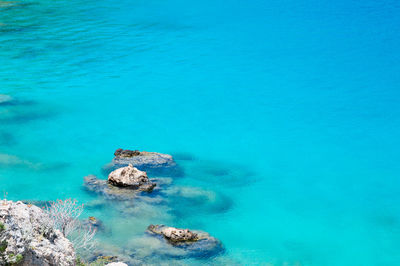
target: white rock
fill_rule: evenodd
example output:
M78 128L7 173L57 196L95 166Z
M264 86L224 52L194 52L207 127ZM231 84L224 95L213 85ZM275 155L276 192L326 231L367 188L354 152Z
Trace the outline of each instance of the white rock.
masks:
M41 209L33 205L27 205L21 202L16 202L4 200L0 200L0 222L4 227L3 231L0 228L0 243L6 243L6 249L0 256L5 264L13 264L17 262L21 265L25 266L30 265L42 265L46 266L55 265L66 266L75 265L75 261L76 255L72 244L69 240L65 238L59 230L54 229L47 214Z
M105 265L107 266L128 266L128 265L122 262L113 262L111 263Z
M108 182L114 186L125 187L131 187L135 189L139 189L147 191L151 191L154 188L155 184L150 181L145 171L141 171L129 164L127 167L122 167L110 173L108 177Z

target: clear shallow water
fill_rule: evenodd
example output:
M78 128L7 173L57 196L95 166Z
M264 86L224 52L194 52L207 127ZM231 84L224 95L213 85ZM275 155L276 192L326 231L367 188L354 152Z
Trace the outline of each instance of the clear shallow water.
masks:
M304 265L399 265L398 244L400 240L399 189L399 133L400 126L399 87L400 7L396 1L337 1L333 3L325 1L203 1L199 4L180 1L44 1L0 2L0 93L14 96L15 102L0 105L0 189L8 192L8 198L45 200L72 197L89 204L87 215L94 214L102 219L113 233L98 235L102 242L124 247L142 243L143 232L149 223L163 223L208 231L223 242L226 250L223 255L204 260L146 257L150 243L137 255L147 263L178 263ZM173 186L208 190L187 205L172 194L162 206L139 204L135 214L124 215L108 207L101 209L90 207L97 198L82 189L83 176L94 173L102 178L101 167L111 160L114 150L119 147L188 155L195 160L177 160L186 173L184 177L174 178Z

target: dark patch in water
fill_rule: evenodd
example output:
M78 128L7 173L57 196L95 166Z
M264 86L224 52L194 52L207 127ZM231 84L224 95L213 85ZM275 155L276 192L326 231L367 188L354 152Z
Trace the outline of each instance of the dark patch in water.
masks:
M32 106L36 104L37 104L37 102L32 100L24 100L12 98L11 100L3 102L0 102L0 106L22 106L26 107L28 106Z
M188 161L192 161L196 160L196 158L193 154L187 153L183 153L183 152L181 153L173 153L172 155L175 160Z
M394 227L398 225L399 224L399 220L396 216L392 215L384 214L386 215L378 215L373 218L374 222L379 225L385 227Z
M25 123L35 120L43 120L55 117L56 115L56 113L52 113L48 112L49 113L23 113L15 114L9 117L4 118L0 118L0 123L14 124L18 124Z
M172 206L171 214L179 218L183 218L192 216L200 213L209 214L217 214L226 212L233 208L234 203L232 199L224 194L211 191L207 191L204 193L212 193L212 195L210 196L206 194L203 195L185 196L178 193L168 195L168 201L171 208ZM195 212L192 211L195 210Z
M55 171L60 171L65 170L65 169L70 167L71 165L70 163L62 162L58 162L56 163L46 164L42 166L41 166L39 170L42 171L48 172Z
M225 187L240 187L252 184L252 183L256 182L256 178L255 174L251 171L241 166L236 165L232 164L232 165L215 162L206 162L202 161L194 164L189 167L186 171L188 172L188 177L207 183L213 183L222 185Z

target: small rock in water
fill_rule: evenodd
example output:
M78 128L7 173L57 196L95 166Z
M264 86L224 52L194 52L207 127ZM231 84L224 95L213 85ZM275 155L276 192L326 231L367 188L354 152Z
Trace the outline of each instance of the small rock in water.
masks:
M135 189L139 189L143 191L151 191L157 185L151 182L146 173L147 172L141 171L136 168L130 163L127 167L123 167L113 171L109 174L108 178L108 182L114 186L123 187L127 187Z
M197 231L186 229L180 229L163 225L150 225L147 230L151 234L161 236L168 241L165 241L170 244L176 248L182 249L186 252L181 256L186 257L207 257L215 255L223 252L224 248L219 240L211 236L207 233L202 231Z
M106 165L103 169L106 173L122 167L127 166L130 164L142 171L148 171L155 174L168 175L182 175L181 170L176 164L171 155L154 152L150 152L134 150L129 150L117 149L114 154L115 156L110 164Z
M93 216L90 216L87 221L89 224L98 230L100 230L104 229L104 226L102 221Z
M120 148L118 149L114 152L114 155L117 157L129 157L138 156L142 153L140 151L136 150L124 150Z
M168 240L174 243L179 242L195 241L199 240L198 235L187 229L180 229L172 227L155 225L149 225L148 230L156 234L158 234L162 235Z

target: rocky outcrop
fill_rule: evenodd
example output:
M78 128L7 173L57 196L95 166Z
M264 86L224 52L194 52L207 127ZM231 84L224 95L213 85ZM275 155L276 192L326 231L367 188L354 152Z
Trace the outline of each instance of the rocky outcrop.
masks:
M156 184L151 182L146 173L147 172L141 171L129 164L127 167L123 167L113 171L109 174L108 178L108 182L114 186L131 188L132 189L138 189L144 191L152 191Z
M191 242L198 241L199 239L198 234L195 233L187 229L179 229L177 228L160 225L150 225L147 229L153 233L158 234L163 236L169 241L175 244L175 243L184 242Z
M107 174L112 171L119 168L126 166L130 164L142 171L146 171L153 174L162 175L181 175L181 169L177 167L177 165L171 155L154 152L150 152L134 150L129 150L117 149L114 154L115 156L110 164L106 165L103 169Z
M0 200L0 265L37 265L49 266L51 265L64 266L75 265L75 252L72 243L64 237L59 230L54 229L47 214L41 209L33 205L28 205L21 202L16 202L4 200Z
M219 240L209 235L208 233L201 231L185 229L180 229L163 225L151 225L146 229L150 234L155 236L159 236L165 239L167 243L177 248L184 249L185 254L186 256L203 257L212 256L217 254L223 252L223 246Z

